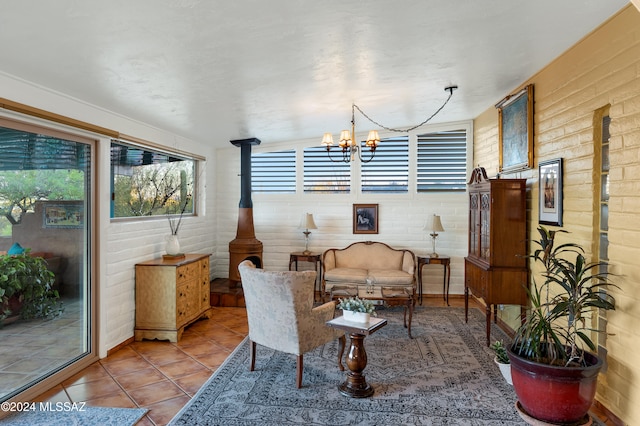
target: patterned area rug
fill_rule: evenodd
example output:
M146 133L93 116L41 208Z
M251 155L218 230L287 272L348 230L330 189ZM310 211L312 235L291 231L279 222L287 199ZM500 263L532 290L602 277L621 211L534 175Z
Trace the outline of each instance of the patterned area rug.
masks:
M379 425L404 425L411 424L440 425L525 425L514 408L515 396L512 387L505 382L493 360L493 353L485 344L484 316L476 309L470 309L469 324L464 323L464 310L460 308L417 307L412 326L413 339L409 339L402 325L402 308L381 309L377 316L388 319L388 325L365 339L368 363L364 371L367 381L375 390L373 397L360 399L346 397L338 392L337 385L343 382L346 373L338 371L336 360L337 342L328 344L304 356L303 389L295 388L295 357L258 346L255 372L248 371L248 341L243 342L172 421L170 425L352 425L356 424ZM509 340L495 325L492 331L492 339Z
M128 408L84 407L71 410L69 406L61 406L59 407L54 404L52 407L45 407L41 410L25 411L10 416L4 419L0 420L0 424L4 425L19 426L33 426L37 425L48 426L125 426L134 425L146 414L148 410L139 408L134 409Z

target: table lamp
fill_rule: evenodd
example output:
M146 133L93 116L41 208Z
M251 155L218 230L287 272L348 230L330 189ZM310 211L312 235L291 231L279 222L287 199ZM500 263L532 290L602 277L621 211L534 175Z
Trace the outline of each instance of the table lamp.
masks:
M312 253L309 250L309 236L311 233L308 229L318 229L314 221L312 213L306 213L303 217L298 229L304 229L303 233L305 236L305 249L303 252L304 255L308 255Z
M438 257L436 250L436 241L438 236L438 232L443 232L445 231L442 225L440 216L435 214L434 213L429 229L433 232L430 235L432 239L432 253L429 255L432 257ZM427 229L427 226L424 227Z

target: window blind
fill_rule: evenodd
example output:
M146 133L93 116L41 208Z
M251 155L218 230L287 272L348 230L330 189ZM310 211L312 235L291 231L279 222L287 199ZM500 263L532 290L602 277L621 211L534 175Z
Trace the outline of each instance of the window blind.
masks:
M440 191L466 191L466 162L467 140L466 130L451 130L418 135L417 170L417 192Z
M370 162L363 162L361 167L362 177L362 192L371 193L404 193L408 192L409 148L408 136L399 136L401 137L388 138L382 139L376 150L374 159ZM368 149L362 142L362 154L363 158L368 159L370 154Z
M304 148L304 193L350 193L350 164L342 162L332 162L327 155L326 149L321 146L317 147ZM336 154L335 158L339 158Z
M284 150L271 152L253 153L251 166L252 178L252 191L258 193L296 193L296 155L295 150Z

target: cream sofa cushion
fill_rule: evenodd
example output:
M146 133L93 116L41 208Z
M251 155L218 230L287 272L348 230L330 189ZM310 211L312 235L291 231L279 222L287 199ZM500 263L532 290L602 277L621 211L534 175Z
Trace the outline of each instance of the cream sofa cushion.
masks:
M368 275L369 277L373 279L376 285L393 286L395 285L400 286L411 286L414 278L412 274L407 273L401 270L381 269L370 269Z
M325 280L330 281L348 282L352 283L365 284L368 273L367 269L347 268L341 268L339 267L326 272L325 275Z

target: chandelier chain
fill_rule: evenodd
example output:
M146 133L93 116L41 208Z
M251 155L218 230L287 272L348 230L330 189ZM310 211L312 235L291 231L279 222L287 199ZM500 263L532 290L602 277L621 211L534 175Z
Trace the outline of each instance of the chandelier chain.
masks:
M457 86L450 86L444 89L449 92L449 95L443 104L430 116L420 123L414 126L405 129L401 129L391 128L383 125L374 120L365 113L358 105L354 104L352 106L356 109L368 120L375 125L384 129L388 131L402 133L406 133L414 130L424 125L430 121L434 117L445 107L451 98L455 89L457 89ZM353 116L352 119L353 122Z

